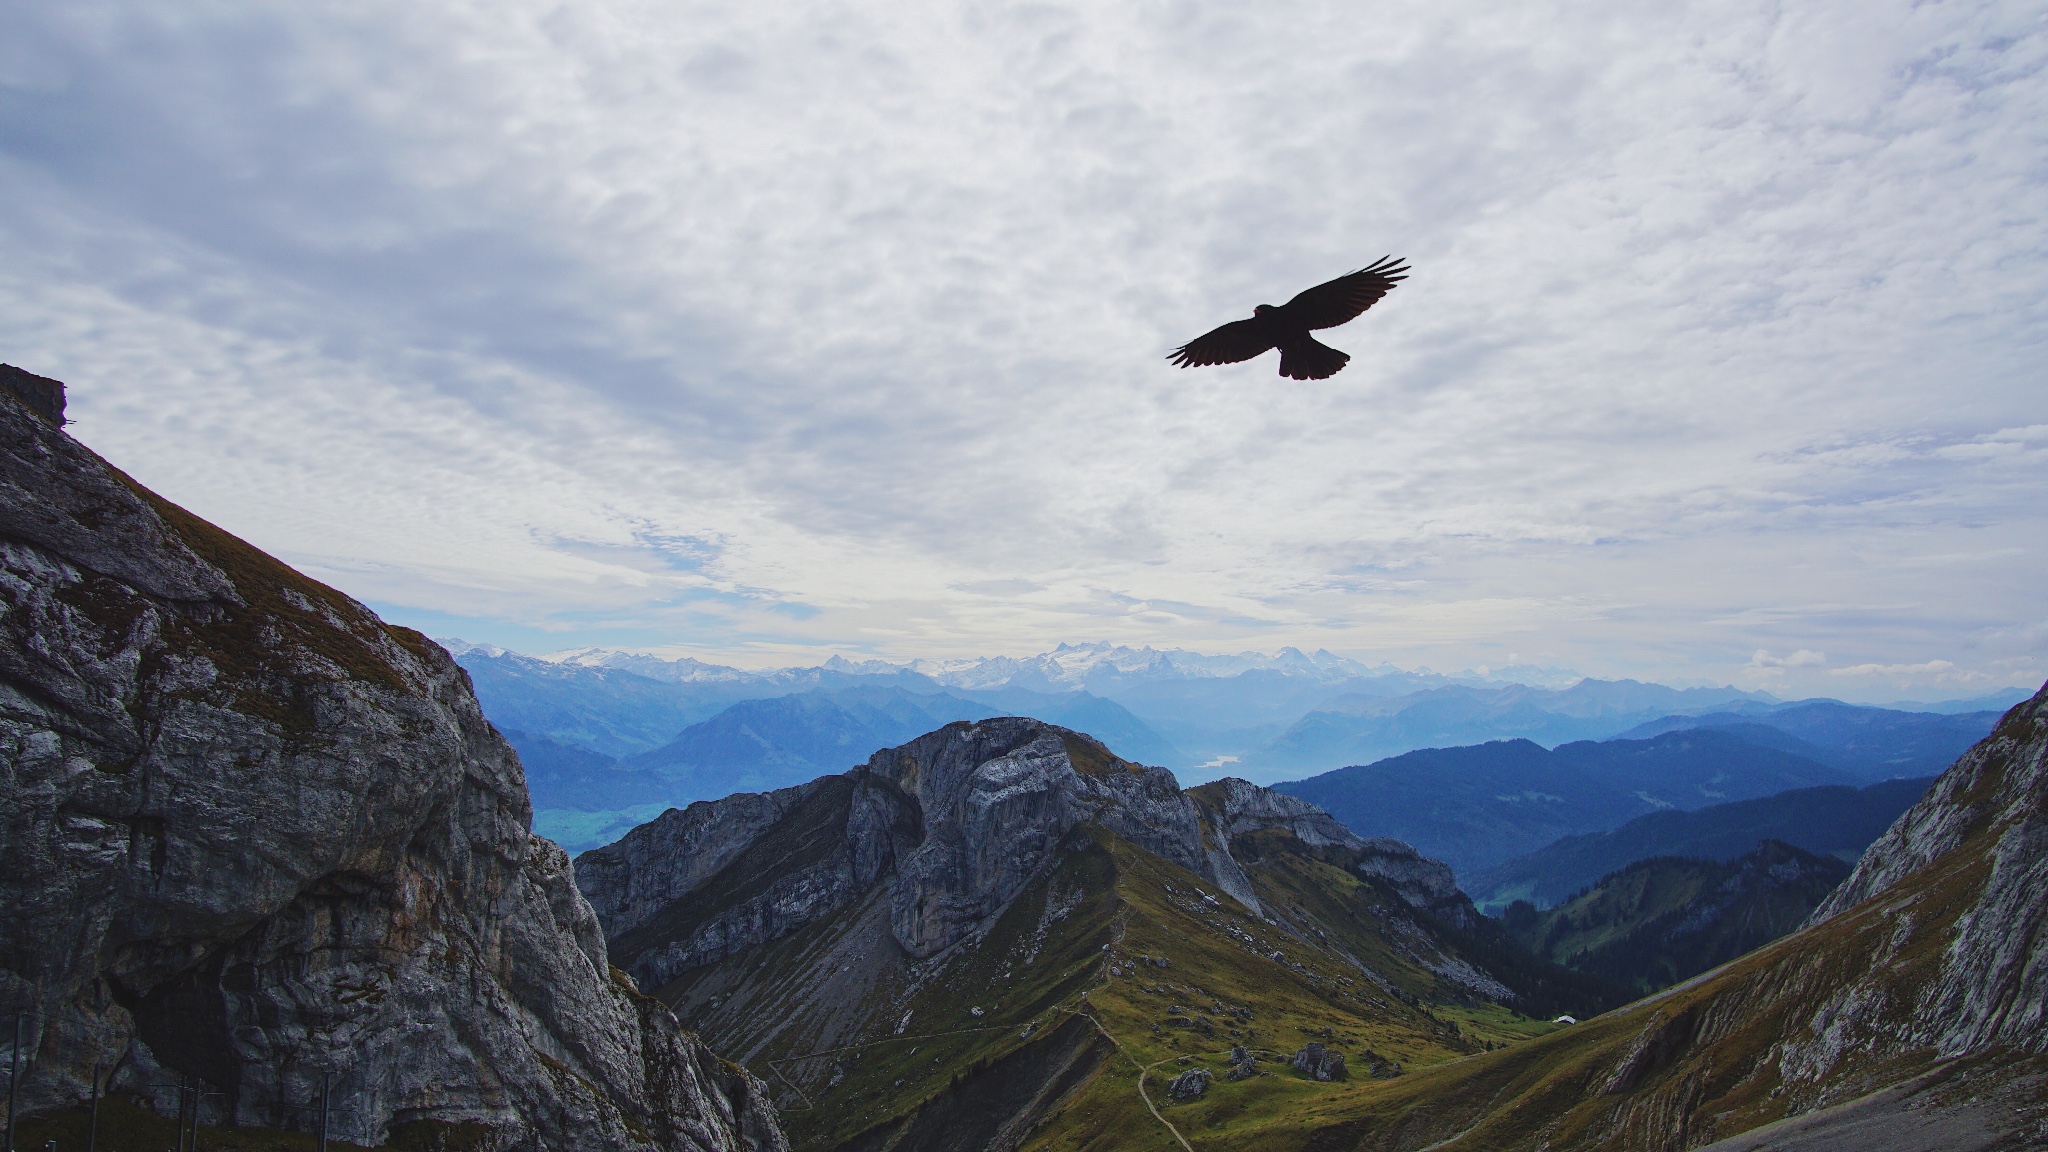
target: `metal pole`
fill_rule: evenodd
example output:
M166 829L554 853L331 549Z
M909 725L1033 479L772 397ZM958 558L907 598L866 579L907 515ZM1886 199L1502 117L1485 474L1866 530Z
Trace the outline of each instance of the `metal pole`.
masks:
M6 1126L6 1152L13 1152L16 1123L17 1087L19 1077L20 1051L22 1043L22 1013L17 1011L14 1018L13 1045L10 1056L8 1103L8 1114Z
M87 1152L96 1152L97 1123L100 1099L100 1067L97 1062L93 1065L90 1089L90 1104Z
M323 1070L319 1119L318 1152L328 1152L329 1107L329 1096L331 1081L331 1071Z

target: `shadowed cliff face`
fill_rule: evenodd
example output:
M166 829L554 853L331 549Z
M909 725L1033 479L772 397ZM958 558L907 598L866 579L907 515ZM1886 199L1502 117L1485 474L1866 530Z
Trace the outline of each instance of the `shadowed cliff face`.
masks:
M333 1070L336 1134L354 1142L380 1143L398 1126L469 1125L492 1147L525 1140L531 1128L586 1148L779 1149L783 1140L749 1077L720 1063L657 1006L611 976L598 926L560 849L528 833L530 810L518 759L482 717L465 676L441 649L137 486L77 443L0 397L0 859L0 1007L30 1010L25 1112L80 1101L92 1065L115 1069L114 1088L169 1101L160 1084L185 1073L208 1081L207 1120L305 1129L322 1068Z

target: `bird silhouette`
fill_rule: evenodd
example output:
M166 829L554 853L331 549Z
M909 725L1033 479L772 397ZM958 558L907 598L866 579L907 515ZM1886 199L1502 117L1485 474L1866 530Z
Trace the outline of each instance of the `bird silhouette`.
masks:
M1279 375L1297 380L1322 380L1343 369L1351 356L1317 341L1310 331L1341 326L1362 314L1407 276L1408 269L1403 260L1387 257L1367 267L1305 290L1282 306L1257 305L1252 318L1225 324L1176 349L1168 358L1179 368L1246 362L1272 348L1280 349Z

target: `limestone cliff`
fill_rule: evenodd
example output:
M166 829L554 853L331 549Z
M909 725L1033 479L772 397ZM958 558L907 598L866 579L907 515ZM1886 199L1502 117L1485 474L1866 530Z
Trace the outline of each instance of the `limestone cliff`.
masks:
M167 1101L163 1084L181 1074L205 1080L207 1121L304 1130L322 1070L332 1071L335 1135L371 1145L406 1129L461 1128L486 1147L524 1146L534 1132L555 1148L774 1150L787 1146L751 1077L718 1059L608 968L603 938L562 851L534 835L519 761L481 714L466 677L443 650L147 491L9 397L0 400L0 860L0 1007L29 1013L24 1112L82 1100L89 1067L113 1068L113 1089Z

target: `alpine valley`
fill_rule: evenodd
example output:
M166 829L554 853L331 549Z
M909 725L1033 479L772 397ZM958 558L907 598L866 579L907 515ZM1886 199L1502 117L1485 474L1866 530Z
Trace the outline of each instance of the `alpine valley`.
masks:
M1223 658L1081 646L1031 660L756 672L597 651L538 660L404 630L137 484L20 402L0 394L0 854L0 992L21 1021L8 1119L17 1147L311 1149L322 1126L343 1147L502 1152L524 1148L720 1152L1644 1150L2019 1149L2048 1135L2048 688L2010 708L1876 709L1523 672L1530 684L1360 666L1325 653ZM534 828L534 795L563 806L605 789L604 819L647 808L574 858ZM1510 913L1490 918L1462 890L1447 853L1484 874ZM1280 789L1224 774L1226 747L1254 774L1321 772ZM1174 773L1199 756L1215 770L1190 788ZM1424 752L1448 727L1477 738Z

